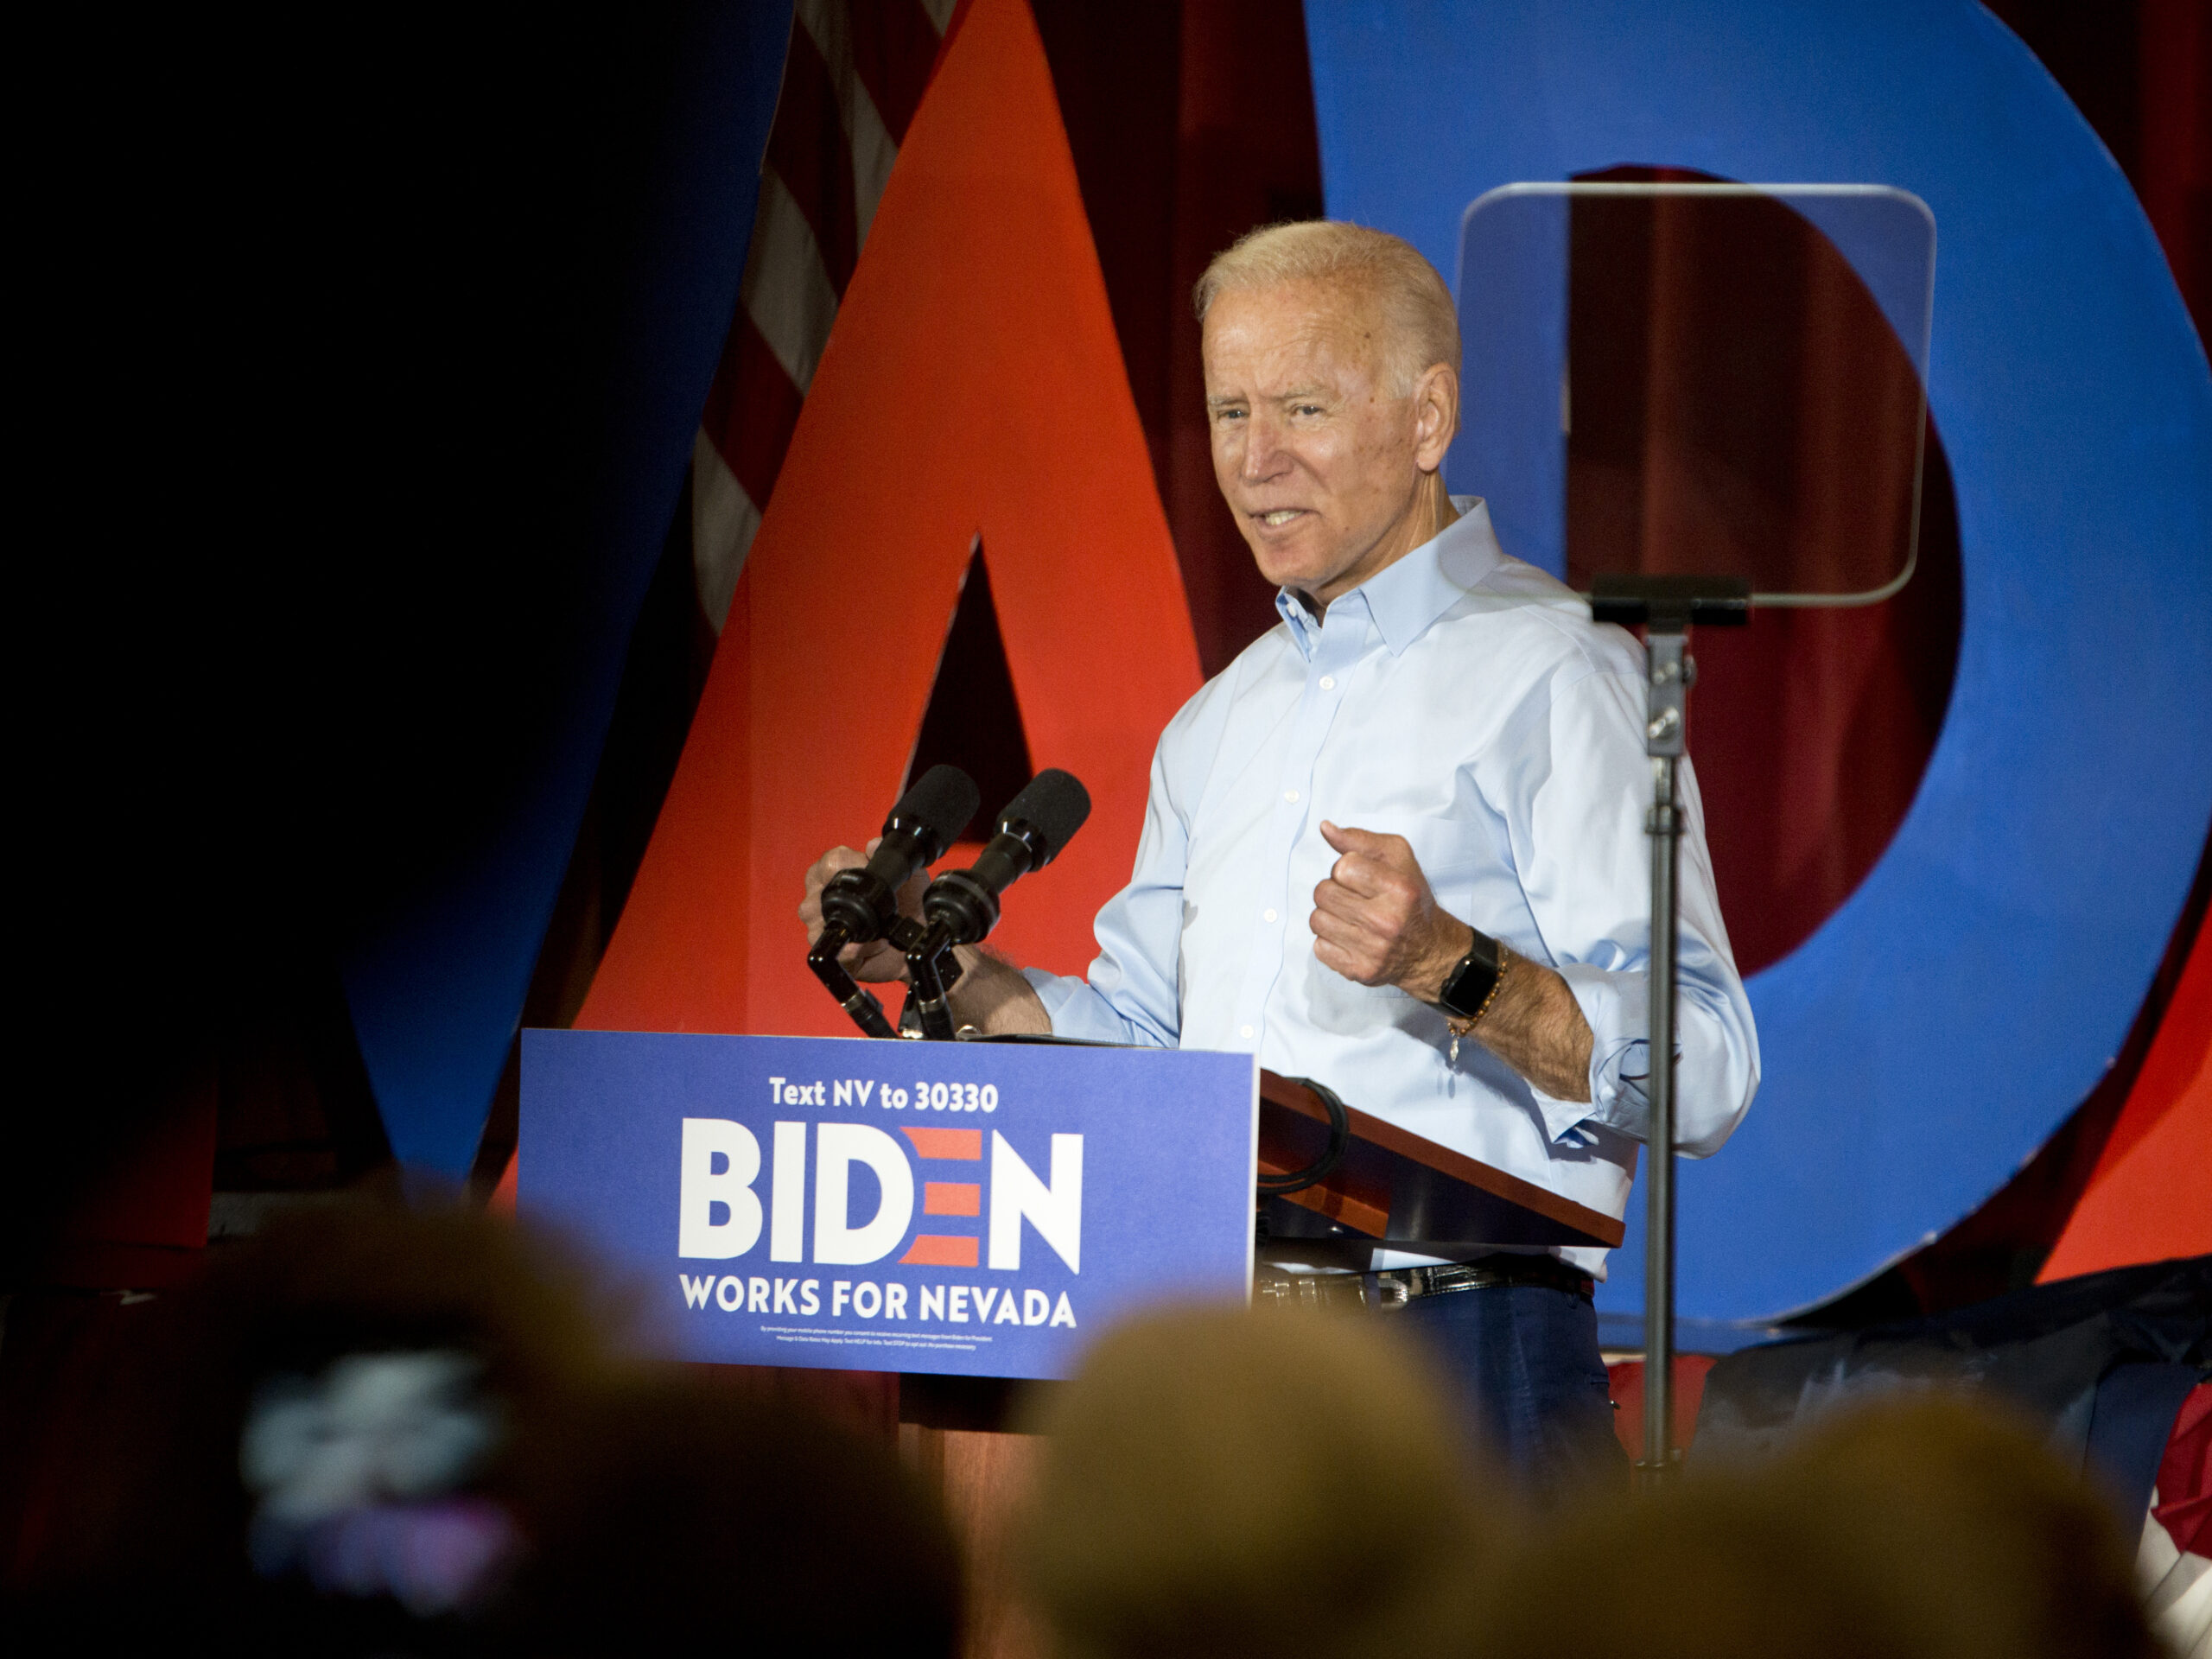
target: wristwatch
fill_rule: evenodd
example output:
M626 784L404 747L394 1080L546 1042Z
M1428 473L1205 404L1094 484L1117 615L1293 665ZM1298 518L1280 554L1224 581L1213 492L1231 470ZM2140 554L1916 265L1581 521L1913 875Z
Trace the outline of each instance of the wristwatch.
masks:
M1471 930L1473 936L1471 948L1445 978L1437 1002L1452 1020L1456 1034L1470 1029L1487 1011L1505 975L1506 954L1503 945L1477 930Z

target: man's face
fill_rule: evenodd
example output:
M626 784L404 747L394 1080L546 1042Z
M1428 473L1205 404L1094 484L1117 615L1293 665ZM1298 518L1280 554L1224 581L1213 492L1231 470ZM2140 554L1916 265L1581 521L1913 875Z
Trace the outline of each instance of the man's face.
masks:
M1229 291L1216 297L1203 326L1203 354L1214 467L1219 486L1267 581L1306 592L1326 604L1433 534L1422 465L1433 468L1442 454L1417 397L1395 396L1377 359L1376 325L1351 296L1314 283L1295 283L1267 289Z

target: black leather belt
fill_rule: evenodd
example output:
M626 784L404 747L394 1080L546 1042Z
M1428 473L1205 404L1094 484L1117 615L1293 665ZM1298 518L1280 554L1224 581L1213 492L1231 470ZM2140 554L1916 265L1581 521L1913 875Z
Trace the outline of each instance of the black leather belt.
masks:
M1552 1255L1498 1254L1466 1262L1404 1269L1391 1276L1402 1278L1410 1298L1504 1286L1535 1286L1562 1291L1588 1300L1594 1300L1594 1277Z

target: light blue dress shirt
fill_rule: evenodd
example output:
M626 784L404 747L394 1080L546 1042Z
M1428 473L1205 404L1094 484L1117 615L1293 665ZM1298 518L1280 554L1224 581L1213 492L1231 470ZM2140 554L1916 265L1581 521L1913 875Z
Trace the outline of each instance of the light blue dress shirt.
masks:
M1282 620L1181 709L1159 741L1133 879L1096 918L1099 955L1082 980L1027 970L1058 1035L1120 1043L1255 1052L1266 1069L1322 1081L1357 1108L1609 1215L1624 1215L1646 1127L1649 764L1642 741L1645 696L1642 647L1552 577L1501 552L1480 500L1462 499L1454 524L1313 616L1286 590L1276 600ZM1311 897L1337 858L1318 830L1321 820L1407 837L1442 907L1563 976L1594 1034L1586 1103L1540 1092L1477 1041L1463 1041L1455 1068L1445 1016L1395 988L1363 987L1319 963L1313 953ZM1687 820L1680 880L1679 1147L1694 1157L1717 1150L1748 1109L1759 1077L1756 1033L1718 906L1694 775L1681 766ZM1559 1254L1602 1275L1604 1250L1574 1249Z

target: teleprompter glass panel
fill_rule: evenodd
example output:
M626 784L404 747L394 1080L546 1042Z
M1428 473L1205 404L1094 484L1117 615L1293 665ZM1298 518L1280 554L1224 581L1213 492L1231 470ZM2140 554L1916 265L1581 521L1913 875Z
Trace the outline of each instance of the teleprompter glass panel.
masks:
M1759 185L1618 181L1503 186L1471 203L1463 219L1458 287L1464 350L1462 430L1446 467L1453 491L1485 496L1505 549L1586 590L1599 574L1740 576L1761 605L1849 605L1885 599L1910 577L1916 541L1935 237L1931 214L1911 194L1876 185Z

